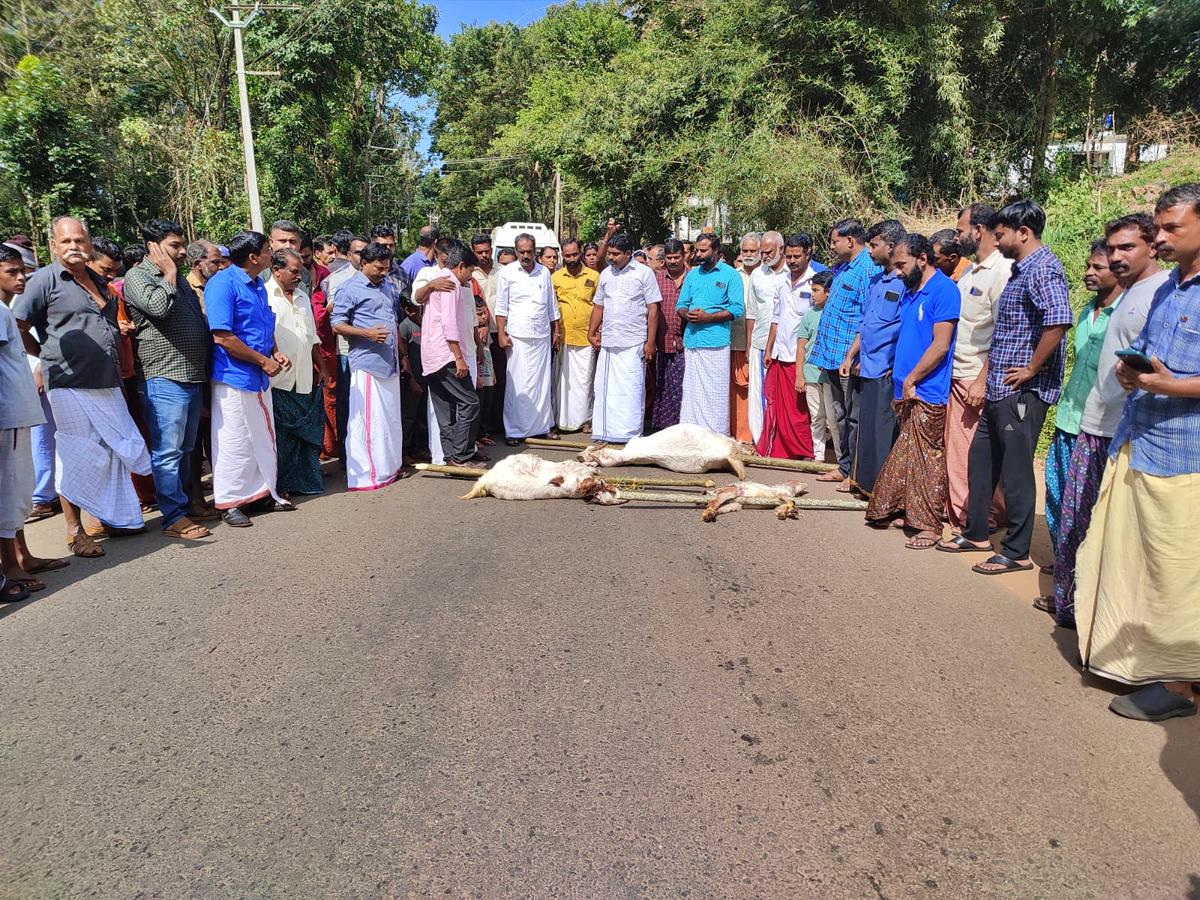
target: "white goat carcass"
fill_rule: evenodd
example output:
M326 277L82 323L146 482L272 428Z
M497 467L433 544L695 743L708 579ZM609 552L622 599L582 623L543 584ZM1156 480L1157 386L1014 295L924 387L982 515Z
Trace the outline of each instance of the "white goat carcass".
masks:
M598 444L590 446L578 455L579 461L588 465L607 467L630 465L655 465L668 470L683 473L700 473L712 471L730 471L740 479L745 479L745 467L742 460L743 448L738 442L729 437L717 434L701 426L690 424L681 424L666 428L652 435L634 438L621 448Z
M740 500L744 498L764 498L777 500L776 515L781 520L798 517L793 499L806 492L806 483L798 481L790 481L775 485L768 485L755 482L742 482L724 486L708 494L709 501L701 515L702 522L714 522L718 515L739 511L743 508Z
M552 462L531 454L523 453L503 459L482 475L467 494L460 498L467 500L488 496L506 500L583 499L603 505L615 505L621 503L617 498L615 489L609 485L589 467L573 460Z

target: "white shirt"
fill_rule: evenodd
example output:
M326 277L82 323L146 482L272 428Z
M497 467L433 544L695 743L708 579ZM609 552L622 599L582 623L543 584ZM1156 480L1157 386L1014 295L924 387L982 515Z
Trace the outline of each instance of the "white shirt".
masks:
M751 348L764 350L768 339L780 282L789 278L787 267L781 263L781 269L777 271L771 269L764 264L756 267L750 276L751 294L746 298L745 309L745 319L755 321L751 337Z
M1161 270L1131 286L1116 300L1116 306L1110 316L1098 363L1096 381L1086 400L1081 423L1081 430L1091 435L1112 438L1121 419L1128 394L1121 386L1116 376L1117 350L1128 348L1142 330L1148 315L1155 293L1169 277L1169 270Z
M623 349L644 344L648 335L648 305L662 303L662 298L654 272L647 266L631 258L625 269L617 270L610 263L601 271L593 301L594 305L604 310L601 328L601 343L603 347Z
M990 347L995 325L995 316L1000 295L1011 277L1012 262L995 249L987 258L972 265L960 278L958 285L961 297L961 311L955 339L952 376L954 380L978 377Z
M293 291L293 301L289 302L277 282L273 279L268 286L268 300L275 317L275 340L278 350L291 361L291 367L270 378L270 384L273 389L292 390L302 394L312 393L313 387L313 376L312 347L319 343L309 295L299 283Z
M551 333L551 323L560 319L560 314L549 270L536 261L532 272L527 272L517 260L501 268L497 277L495 316L507 317L506 332L512 337L534 339L549 337Z
M339 263L344 263L330 273L325 280L326 290L326 303L328 308L332 309L338 288L359 271L347 260L340 260ZM337 351L339 355L346 356L350 353L347 339L340 334L336 336Z
M776 335L771 358L786 363L794 363L796 359L796 342L794 336L802 318L811 307L811 285L815 273L810 264L801 275L799 281L793 286L790 272L785 269L783 278L780 280L770 322L776 326Z
M496 286L498 271L494 264L492 270L485 274L481 268L477 267L472 271L472 277L479 286L483 294L488 309L491 314L489 325L489 332L495 334L497 330L495 319Z

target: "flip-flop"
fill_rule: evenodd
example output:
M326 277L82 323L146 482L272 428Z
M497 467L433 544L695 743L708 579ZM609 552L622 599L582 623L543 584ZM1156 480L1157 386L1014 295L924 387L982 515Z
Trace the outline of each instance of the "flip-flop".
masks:
M0 602L13 603L18 603L28 599L30 592L22 583L0 578Z
M24 585L29 593L35 593L43 590L47 587L45 583L39 579L31 577L27 578L23 577L8 577L9 584L15 583Z
M841 493L851 493L854 489L853 485L844 481L834 491Z
M509 438L505 440L505 445L509 447L516 447L520 446L524 442L520 439L513 439Z
M46 559L39 564L25 569L31 574L35 574L59 570L67 567L71 564L65 559Z
M1034 567L1032 563L1020 563L1001 554L995 554L985 561L972 567L972 571L984 575L997 575L1020 571L1031 571ZM986 569L982 566L988 565L1001 566L995 569Z
M554 441L561 440L561 436L559 432L555 431L551 431L545 435L544 439Z
M993 550L990 544L985 547L978 547L973 544L963 536L958 535L948 540L943 540L936 545L936 549L943 552L954 553L987 552L990 554Z
M1053 615L1055 614L1055 601L1053 597L1043 596L1039 596L1034 600L1032 604L1035 609Z
M938 540L936 537L915 535L905 542L905 548L912 550L927 550L932 548L937 545Z
M842 482L845 480L843 476L835 472L821 474L815 477L815 480L819 482Z

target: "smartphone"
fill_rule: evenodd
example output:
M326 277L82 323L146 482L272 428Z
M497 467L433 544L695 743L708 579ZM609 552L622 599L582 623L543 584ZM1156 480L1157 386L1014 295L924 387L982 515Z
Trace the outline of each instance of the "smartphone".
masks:
M1115 355L1128 366L1136 371L1144 373L1149 373L1153 371L1153 366L1150 358L1141 352L1130 348L1117 350Z

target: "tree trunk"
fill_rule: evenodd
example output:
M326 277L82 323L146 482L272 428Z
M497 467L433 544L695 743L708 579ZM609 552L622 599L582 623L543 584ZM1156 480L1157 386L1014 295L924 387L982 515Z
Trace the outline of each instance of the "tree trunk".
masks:
M1046 181L1046 156L1056 108L1057 92L1057 69L1061 47L1058 20L1052 11L1042 72L1042 81L1039 93L1039 103L1035 131L1030 174L1030 191L1039 197Z

